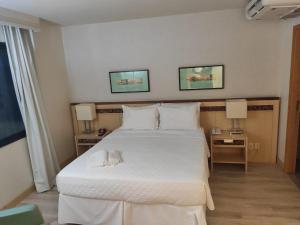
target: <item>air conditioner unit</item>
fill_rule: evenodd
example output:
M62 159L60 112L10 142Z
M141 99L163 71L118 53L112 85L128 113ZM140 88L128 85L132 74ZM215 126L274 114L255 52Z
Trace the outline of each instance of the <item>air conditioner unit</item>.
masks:
M284 19L296 17L300 15L300 0L250 0L247 6L246 7L246 17L249 19L260 20L264 20L264 19L268 20L275 19Z

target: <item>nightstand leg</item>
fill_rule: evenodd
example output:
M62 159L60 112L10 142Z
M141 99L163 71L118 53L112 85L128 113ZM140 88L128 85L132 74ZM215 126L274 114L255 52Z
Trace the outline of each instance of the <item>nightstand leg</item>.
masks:
M248 170L248 139L247 137L246 137L245 141L246 139L245 148L245 172L249 171Z
M211 173L213 173L213 142L211 137L210 153L210 157L211 167Z
M77 137L75 135L75 145L77 157L79 156L79 150Z

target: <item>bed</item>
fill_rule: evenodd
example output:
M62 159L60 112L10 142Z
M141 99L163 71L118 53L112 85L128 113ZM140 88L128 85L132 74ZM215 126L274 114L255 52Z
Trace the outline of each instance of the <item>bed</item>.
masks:
M191 130L131 130L117 129L85 153L63 169L57 176L57 185L59 193L59 203L58 220L60 224L68 223L96 225L197 225L206 225L206 208L213 210L214 206L208 182L209 173L208 164L209 151L203 129ZM89 156L95 152L103 149L108 150L117 150L121 152L123 162L113 167L103 167L93 168L89 167Z

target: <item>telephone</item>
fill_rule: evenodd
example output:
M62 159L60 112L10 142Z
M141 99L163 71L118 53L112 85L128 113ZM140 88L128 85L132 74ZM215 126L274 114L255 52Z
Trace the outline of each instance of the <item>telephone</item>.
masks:
M105 128L100 128L98 131L98 136L103 136L107 131L107 129Z
M221 129L216 127L212 129L211 132L213 135L217 135L222 133Z

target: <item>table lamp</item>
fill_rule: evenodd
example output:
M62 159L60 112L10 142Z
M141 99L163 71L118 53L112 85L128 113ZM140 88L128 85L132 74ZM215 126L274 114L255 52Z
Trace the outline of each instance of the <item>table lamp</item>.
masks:
M91 121L95 119L96 117L96 109L95 104L77 104L79 105L75 105L76 116L78 121L84 121L84 133L89 134L93 132L92 126L91 125Z
M232 119L232 126L230 130L229 129L230 134L242 134L243 132L243 131L240 127L240 119L246 119L247 117L247 100L245 99L235 99L233 100L227 100L226 103L226 116L228 119Z

